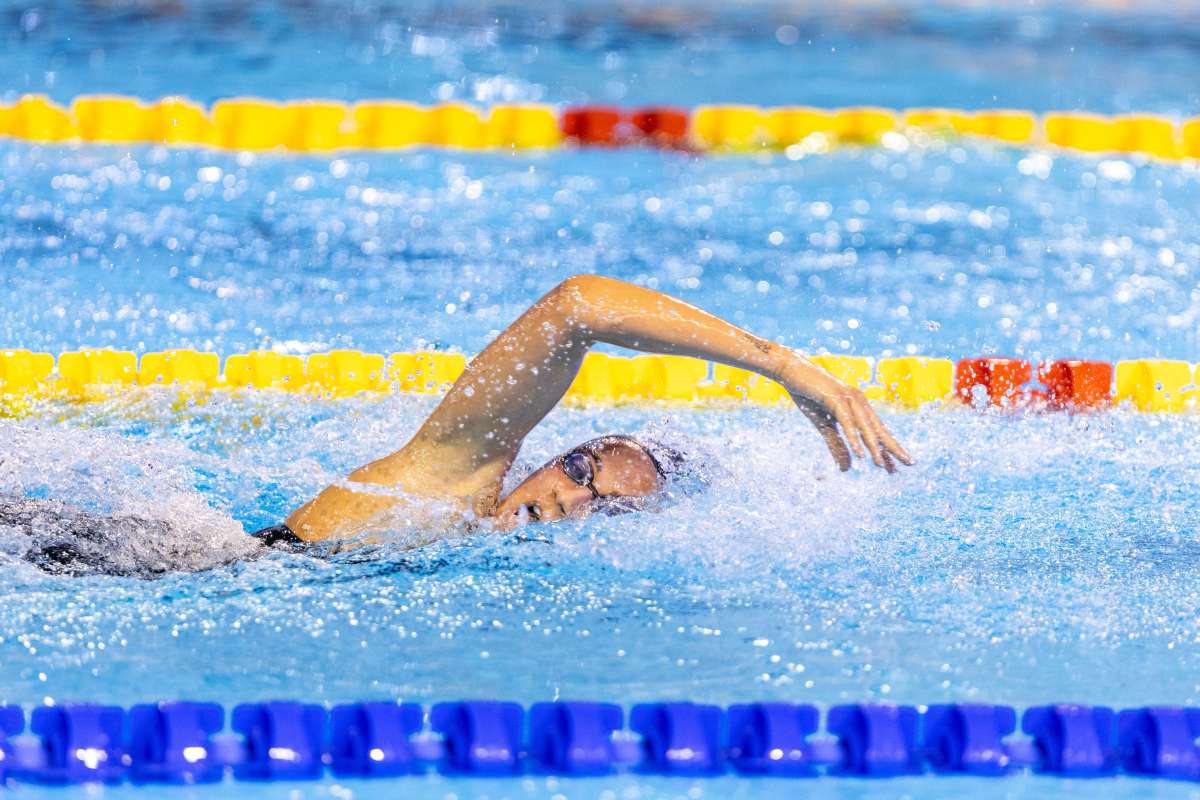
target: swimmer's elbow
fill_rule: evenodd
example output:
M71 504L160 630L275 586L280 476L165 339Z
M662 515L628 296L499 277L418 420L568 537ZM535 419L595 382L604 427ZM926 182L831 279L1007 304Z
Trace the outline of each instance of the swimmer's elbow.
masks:
M589 329L594 323L594 311L605 295L606 290L615 282L611 279L589 274L577 274L563 280L547 294L546 299L564 319Z
M592 274L580 273L571 276L565 279L559 284L559 288L567 290L586 294L597 291L602 285L615 282L612 279Z
M604 285L609 280L599 276L586 274L578 274L569 277L560 282L547 296L567 306L576 306L585 303L599 295Z

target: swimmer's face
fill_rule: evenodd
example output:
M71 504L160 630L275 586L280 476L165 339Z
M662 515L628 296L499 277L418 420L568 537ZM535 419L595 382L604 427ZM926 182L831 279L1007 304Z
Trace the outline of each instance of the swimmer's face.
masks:
M507 530L524 523L586 516L602 498L626 497L631 498L645 497L660 491L663 481L652 458L642 447L631 441L615 436L586 443L557 457L533 473L499 504L496 516L498 528Z

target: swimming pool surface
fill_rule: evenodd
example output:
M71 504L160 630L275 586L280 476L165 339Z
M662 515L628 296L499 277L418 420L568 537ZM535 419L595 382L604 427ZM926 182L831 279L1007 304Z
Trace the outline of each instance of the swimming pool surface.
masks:
M681 446L704 465L711 486L655 513L546 526L529 538L475 534L406 551L429 536L398 521L391 545L325 560L288 555L223 566L246 542L243 531L274 523L334 478L406 441L435 400L415 397L323 399L255 393L188 403L163 390L90 406L54 404L0 424L0 490L170 521L178 530L166 557L183 570L160 580L48 578L14 557L21 540L0 530L0 701L33 705L48 697L128 704L160 698L438 701L459 698L742 701L1091 702L1119 706L1200 703L1199 545L1200 423L1191 415L1020 415L942 410L884 414L919 465L892 478L863 467L840 476L800 414L778 409L560 408L527 440L526 467L600 432L648 433ZM312 352L340 346L387 352L429 346L475 352L547 288L574 272L598 272L659 287L799 349L861 355L1197 358L1200 185L1194 168L966 143L838 151L820 157L704 158L645 151L504 155L422 151L313 158L148 148L52 147L0 140L0 346L58 351L87 346ZM227 95L505 99L991 106L1194 113L1196 52L1185 36L1187 13L1158 9L1128 19L1074 6L982 12L919 4L803 16L774 5L723 11L691 4L681 21L639 12L613 21L600 6L411 8L258 6L241 17L216 4L78 12L8 3L0 36L1 92L187 94L204 101ZM1191 786L1120 778L1082 783L1043 778L766 781L658 779L631 775L608 779L334 781L169 790L184 797L827 797L1192 796ZM13 797L153 796L157 789L52 790L19 785ZM143 560L150 542L129 542L119 557Z

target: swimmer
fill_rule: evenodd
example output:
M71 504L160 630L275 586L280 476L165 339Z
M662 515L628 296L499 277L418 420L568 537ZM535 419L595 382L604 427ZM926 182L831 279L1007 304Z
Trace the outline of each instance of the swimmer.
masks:
M589 348L600 342L648 352L692 356L742 368L779 382L815 427L841 470L850 469L852 453L890 472L913 461L875 415L861 391L846 386L797 353L753 335L684 302L652 290L602 277L577 275L548 292L478 355L411 439L400 449L360 468L293 512L283 524L257 532L244 549L180 534L170 522L127 515L104 516L52 500L0 497L0 553L21 558L48 573L71 576L102 574L154 579L189 564L194 569L227 564L266 552L268 547L305 549L311 543L344 541L387 528L396 513L419 518L426 499L449 506L460 519L492 518L495 529L508 531L520 524L581 517L598 509L610 513L633 510L666 488L668 479L686 469L686 456L670 448L624 435L610 435L575 446L532 473L505 498L500 491L527 434L555 407L573 381ZM429 520L430 530L451 527L448 520Z
M896 461L910 466L913 460L882 423L860 390L845 385L803 356L754 335L682 301L649 289L605 277L581 275L563 281L528 309L476 357L412 438L401 449L363 466L294 511L283 524L256 533L264 544L300 544L352 538L386 524L386 516L413 497L448 501L465 516L494 519L496 529L508 531L519 524L583 516L599 507L620 508L660 492L684 456L627 436L606 436L571 448L531 474L504 498L500 488L528 433L555 407L571 385L589 348L600 342L646 352L696 357L748 370L780 383L820 435L841 470L851 467L851 453L893 473Z

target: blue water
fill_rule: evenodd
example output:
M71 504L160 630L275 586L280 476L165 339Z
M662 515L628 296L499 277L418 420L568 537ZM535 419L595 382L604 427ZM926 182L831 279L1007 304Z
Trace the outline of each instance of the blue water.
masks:
M398 525L390 545L325 561L287 554L231 566L220 563L245 548L244 530L275 522L334 478L404 442L431 407L431 398L325 400L255 394L192 399L156 392L89 406L52 404L0 425L0 490L170 521L177 573L158 581L50 578L0 554L0 701L95 700L125 704L159 698L433 701L460 698L749 701L1078 701L1125 705L1200 703L1197 544L1200 438L1195 417L976 414L945 410L884 414L919 464L892 478L863 468L839 476L801 416L783 409L559 409L528 440L522 468L602 432L649 433L680 445L705 467L711 486L653 513L544 527L544 541L475 534L406 551L430 532ZM309 158L136 148L48 148L0 139L0 345L59 351L84 346L307 352L345 346L381 351L437 346L473 353L553 283L576 271L610 274L671 292L797 348L835 353L1196 358L1200 217L1195 169L968 143L840 152L823 157L705 158L637 151L511 155L422 152ZM226 5L8 5L0 16L1 91L166 93L299 96L648 101L1062 107L1195 113L1193 12L1159 7L1130 16L1072 6L974 11L916 4L808 14L783 6L562 7L257 5L244 13ZM1189 786L1120 779L1082 784L1047 779L772 782L690 782L626 776L598 781L465 782L440 778L179 790L186 797L748 797L1191 796ZM47 790L19 787L13 797L153 796L153 789ZM0 553L18 552L21 542L0 528ZM118 555L136 559L150 545L128 540Z
M475 352L542 293L572 272L600 272L670 291L768 336L805 350L880 356L914 353L953 358L994 353L1031 357L1191 358L1199 348L1200 172L1177 166L1094 159L973 144L910 147L906 152L851 150L805 159L699 158L645 151L561 152L535 157L426 152L306 158L155 149L57 148L0 140L0 256L8 266L0 286L0 338L5 344L54 352L86 345L145 350L184 346L230 354L261 346L299 353L348 346L384 352L436 345Z
M0 618L5 700L25 704L82 697L126 704L155 697L198 697L227 702L286 696L334 702L370 697L428 701L457 697L654 699L842 701L871 699L921 703L969 699L1020 704L1069 699L1123 705L1200 702L1194 665L1198 656L1196 506L1200 475L1196 420L1118 413L1095 418L1009 416L940 411L886 416L920 462L892 479L863 469L839 476L796 413L563 409L532 436L525 453L529 464L603 430L663 434L709 463L712 486L657 513L544 527L545 542L481 535L407 552L392 547L326 562L292 555L148 582L117 578L51 579L16 561L2 569L6 613ZM327 481L405 439L430 403L404 398L331 402L221 397L183 414L162 396L129 403L59 410L3 426L0 489L53 496L90 508L114 505L173 522L187 566L206 567L205 556L186 556L195 539L236 548L242 528L272 522ZM822 781L812 789L835 797L902 791L957 796L963 786L930 778L930 784L865 785ZM598 796L611 785L636 786L651 796L680 796L690 784L629 779L586 783L568 796ZM980 792L1071 795L1069 784L1021 778L1001 785L980 780ZM477 784L428 779L405 784L405 796L476 796ZM540 778L488 796L551 796ZM393 796L387 784L361 784L354 796ZM701 787L704 796L729 797L729 783ZM1099 783L1095 791L1115 794L1131 782ZM303 796L332 796L327 784ZM400 529L399 542L421 533Z
M1106 112L1137 110L1192 115L1199 95L1193 76L1200 65L1199 11L1195 4L1155 0L1134 4L1107 2L1001 3L882 1L831 4L780 0L732 3L709 0L637 0L618 4L599 0L517 3L474 0L387 2L380 0L238 3L215 0L122 0L110 3L34 3L29 0L5 0L0 7L0 47L7 70L0 92L41 91L64 100L86 92L121 92L148 98L180 92L204 101L240 94L287 98L399 97L424 102L452 98L488 103L506 101L661 103L749 102L767 104L1012 107L1040 110L1083 107Z

